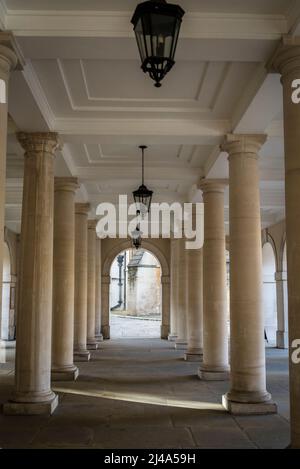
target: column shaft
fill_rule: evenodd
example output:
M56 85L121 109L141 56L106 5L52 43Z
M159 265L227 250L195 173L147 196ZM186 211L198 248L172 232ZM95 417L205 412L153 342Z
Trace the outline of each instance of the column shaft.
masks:
M96 312L95 308L96 296L96 230L96 220L89 220L88 223L88 276L87 299L87 345L89 350L98 349L98 342L95 336L95 316Z
M177 319L178 335L175 341L175 349L186 350L187 348L187 256L185 246L185 238L177 239L178 247L178 279L177 302Z
M187 317L188 345L188 349L185 355L185 359L188 361L201 361L203 354L203 253L202 249L191 249L187 251L188 261L188 302Z
M278 329L276 335L276 342L277 348L284 349L288 349L288 322L287 313L288 309L287 298L287 272L276 272L275 276L276 284L276 289L277 311L277 317Z
M110 339L110 301L109 297L110 289L110 275L106 276L102 276L101 283L101 287L102 309L102 324L101 328L104 340L105 339L106 340Z
M54 153L57 146L57 134L45 133L25 134L18 134L19 141L25 150L25 159L21 234L18 320L16 346L16 389L13 402L4 405L4 412L12 414L51 414L57 406L58 399L50 387L51 361L52 292L53 262L53 238L54 160Z
M170 277L166 275L161 277L161 283L162 283L161 287L162 301L161 299L162 316L161 335L161 339L167 340L169 335L170 329Z
M228 331L226 273L226 264L224 210L224 192L227 182L220 180L205 180L201 183L200 187L203 192L203 197L205 210L204 221L203 273L203 361L198 373L200 379L209 380L225 380L229 378L228 351Z
M54 250L53 273L53 321L52 344L52 380L75 380L78 375L78 369L73 362L74 330L74 295L75 271L75 192L78 187L78 182L76 178L55 178L54 213Z
M225 407L233 413L276 413L276 405L271 402L271 396L266 390L265 348L264 339L264 320L262 294L262 259L259 182L258 151L267 138L263 135L228 135L222 148L229 153L230 221L230 302L231 324L231 390L223 399Z
M95 336L98 341L102 341L103 337L101 331L101 240L96 235L96 285L95 290L96 288L95 315Z
M74 323L74 357L75 361L88 361L90 358L90 354L87 349L87 265L88 267L87 260L88 233L87 226L88 212L90 209L90 204L84 204L76 203L75 206L75 286L74 309L74 314L75 318Z
M285 37L278 49L272 63L273 69L282 74L283 94L284 120L285 150L285 178L286 200L286 234L287 256L288 296L288 318L290 366L289 371L290 384L291 442L291 447L300 449L300 365L297 361L300 336L300 213L300 135L299 131L300 125L300 104L294 103L292 99L292 94L295 90L294 86L294 80L300 80L300 37Z
M169 340L173 342L177 337L177 302L178 280L178 243L176 239L172 238L170 241L171 250L171 258L170 279L171 283L170 288L171 292L170 303L170 324L171 330L169 336Z

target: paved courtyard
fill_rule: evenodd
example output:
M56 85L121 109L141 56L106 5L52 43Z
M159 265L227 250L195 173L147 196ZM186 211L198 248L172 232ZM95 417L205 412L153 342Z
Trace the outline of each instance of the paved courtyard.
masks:
M131 317L122 317L114 315L111 315L110 323L111 329L110 331L112 339L121 338L160 338L161 330L161 320L142 319Z
M54 384L54 389L59 393L60 405L52 417L8 417L0 414L0 448L93 448L118 449L129 448L284 448L289 444L287 351L267 349L267 371L268 387L279 406L279 414L270 416L232 417L221 406L221 396L228 388L228 382L210 383L201 382L196 375L198 364L183 362L182 352L173 350L172 343L155 339L124 339L103 342L100 350L92 352L92 362L79 364L80 375L76 383L63 382ZM8 399L13 389L13 349L2 352L2 361L6 355L7 363L0 364L0 404Z

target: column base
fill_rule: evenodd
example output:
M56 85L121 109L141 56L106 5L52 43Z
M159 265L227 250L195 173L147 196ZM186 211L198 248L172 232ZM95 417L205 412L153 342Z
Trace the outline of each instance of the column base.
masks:
M169 330L170 329L168 325L162 325L161 328L161 339L166 340L168 340Z
M222 404L225 409L230 413L234 415L260 415L277 414L277 404L270 399L270 400L263 402L240 402L232 401L228 396L228 394L222 396Z
M184 356L185 361L197 362L201 362L203 359L203 353L200 349L198 350L187 350L187 351Z
M102 330L103 339L106 340L110 339L110 326L107 326L103 325L101 330Z
M75 351L74 354L74 362L86 362L90 360L90 353L87 349L86 351Z
M3 411L4 415L27 415L25 416L34 415L42 415L49 416L53 414L58 405L58 396L56 395L51 401L45 402L36 402L32 403L26 402L27 403L15 402L8 402L3 405Z
M97 350L99 346L99 343L97 342L93 342L89 343L88 341L87 345L87 349L90 350Z
M184 341L178 340L178 338L175 342L175 349L178 350L187 350L188 346L188 343Z
M168 341L175 342L178 336L173 334L169 334L168 337Z
M276 340L277 348L282 349L288 349L289 343L288 337L288 333L286 332L281 331L277 331L276 336L277 337Z
M101 334L97 335L96 334L96 338L97 342L101 342L105 339L103 339L103 335Z
M207 381L225 381L230 379L230 372L229 367L227 368L216 367L215 369L211 368L207 368L204 364L198 369L198 375L199 379Z
M78 377L79 373L79 369L76 366L64 369L59 369L51 370L51 380L54 381L75 381Z

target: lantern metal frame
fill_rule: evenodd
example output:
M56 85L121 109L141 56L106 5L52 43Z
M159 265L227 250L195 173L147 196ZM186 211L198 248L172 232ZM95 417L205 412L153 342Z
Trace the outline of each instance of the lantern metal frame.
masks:
M175 56L182 20L185 13L183 9L178 5L170 4L163 0L148 0L138 5L132 18L131 22L134 26L134 30L139 51L142 63L141 67L144 73L149 73L150 77L155 81L155 87L161 87L161 82L168 72L171 70L175 63ZM162 29L159 34L159 27ZM167 41L167 38L171 38L171 40Z
M153 195L153 191L149 190L146 186L145 184L144 171L144 152L146 148L147 150L147 146L143 145L139 147L142 151L142 183L137 190L133 191L133 195L135 203L136 204L139 211L142 211L143 206L145 206L147 212L150 212L151 204Z

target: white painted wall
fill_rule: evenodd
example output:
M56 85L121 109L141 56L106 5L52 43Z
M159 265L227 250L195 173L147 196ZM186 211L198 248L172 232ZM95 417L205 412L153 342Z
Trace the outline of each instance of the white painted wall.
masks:
M159 262L150 252L144 251L143 257L137 269L134 281L130 279L128 264L135 252L129 249L126 253L126 310L130 316L155 316L160 318L161 314L161 268ZM113 262L111 269L110 304L110 308L117 304L119 297L118 276L119 274L117 258ZM124 270L122 270L122 280L123 284L122 291L122 295L124 290Z

